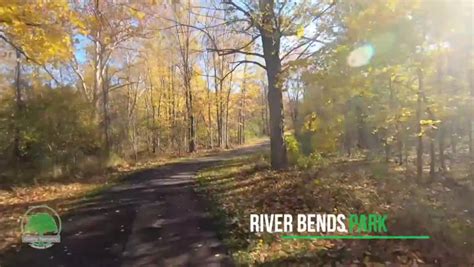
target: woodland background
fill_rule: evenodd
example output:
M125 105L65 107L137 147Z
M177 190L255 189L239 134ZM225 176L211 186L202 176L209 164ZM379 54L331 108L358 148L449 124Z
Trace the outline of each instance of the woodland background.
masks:
M286 144L283 140L283 131L293 131L296 138L290 137L290 155L292 161L301 163L308 157L364 151L407 164L415 149L418 177L422 175L423 157L429 155L429 170L432 176L439 171L447 171L457 156L473 157L473 122L472 3L468 1L393 1L318 2L312 3L294 1L268 2L271 11L265 13L265 3L241 2L121 2L96 1L1 3L1 36L5 55L2 73L0 150L2 154L2 180L82 173L114 165L123 160L136 160L145 155L193 152L199 149L226 148L252 137L270 134L272 142L272 166L277 169L286 166ZM273 40L269 49L265 38Z
M388 212L398 219L395 233L431 234L432 240L423 244L403 242L395 253L393 243L376 243L380 259L403 256L417 262L472 264L472 242L465 238L472 236L474 163L474 91L473 2L468 0L440 0L274 1L270 0L136 1L0 1L0 192L1 210L10 215L0 220L10 232L6 241L14 243L14 228L22 207L34 202L55 201L94 190L108 182L109 173L126 169L150 159L166 159L238 146L260 137L270 136L270 156L250 157L206 171L199 178L202 189L216 205L232 227L228 239L237 262L252 263L299 261L313 250L318 260L344 258L337 253L349 248L359 262L366 259L369 243L284 243L275 236L254 237L245 232L245 217L250 212L298 211L304 213L311 207L330 212Z

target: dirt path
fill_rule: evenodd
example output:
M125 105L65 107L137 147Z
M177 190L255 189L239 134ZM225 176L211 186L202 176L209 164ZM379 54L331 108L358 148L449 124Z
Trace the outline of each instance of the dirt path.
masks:
M94 197L82 202L69 214L62 216L63 226L61 243L45 250L37 250L23 244L20 250L7 252L0 261L0 266L29 266L79 266L83 267L110 266L233 266L230 257L226 254L226 249L216 236L215 228L206 208L193 191L195 173L201 169L215 165L222 161L264 149L266 144L253 146L219 154L167 165L142 171L125 178L123 182Z

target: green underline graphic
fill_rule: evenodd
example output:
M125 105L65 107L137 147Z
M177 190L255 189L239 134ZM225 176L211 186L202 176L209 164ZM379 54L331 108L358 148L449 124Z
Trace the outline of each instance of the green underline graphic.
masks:
M330 236L301 236L285 235L287 236L282 236L283 239L363 239L367 240L374 239L430 239L430 236L427 235L409 236L396 235L392 236L358 236L352 235Z

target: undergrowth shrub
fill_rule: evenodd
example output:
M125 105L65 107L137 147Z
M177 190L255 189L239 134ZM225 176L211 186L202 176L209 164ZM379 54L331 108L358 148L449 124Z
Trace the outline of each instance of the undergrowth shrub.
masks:
M324 163L325 161L322 155L318 152L312 152L308 155L306 155L302 152L300 144L294 135L285 135L285 141L287 146L288 156L289 163L293 166L295 166L300 169L306 169L315 167L320 165Z

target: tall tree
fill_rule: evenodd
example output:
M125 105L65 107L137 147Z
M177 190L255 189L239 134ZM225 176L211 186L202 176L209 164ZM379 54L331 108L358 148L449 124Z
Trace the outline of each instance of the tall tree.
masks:
M283 88L285 72L292 61L306 58L314 53L315 44L325 44L324 40L329 38L331 30L327 31L331 27L321 27L329 21L326 16L333 8L335 3L315 2L290 3L290 1L278 2L273 0L245 1L240 2L229 0L222 1L227 11L233 15L228 17L228 23L235 26L233 32L250 35L250 41L236 47L226 48L214 46L213 50L222 56L233 54L238 54L256 57L256 60L241 59L238 63L253 63L265 69L267 74L271 148L271 164L273 169L285 169L288 163L287 159L286 146L284 139ZM249 47L254 46L260 38L261 52L250 52L244 50ZM314 27L318 30L308 30ZM281 46L284 41L286 46ZM263 59L264 64L260 63Z

